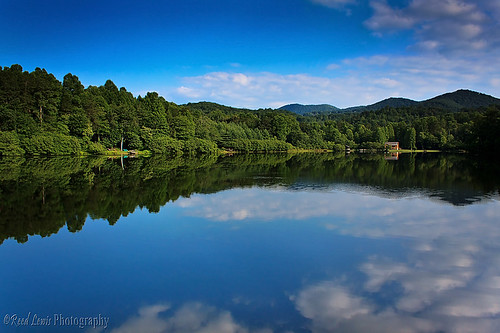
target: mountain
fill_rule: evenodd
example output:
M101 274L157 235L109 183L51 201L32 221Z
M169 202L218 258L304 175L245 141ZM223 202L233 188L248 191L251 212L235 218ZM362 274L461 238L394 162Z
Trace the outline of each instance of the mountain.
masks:
M420 102L419 105L429 107L435 107L447 109L453 111L465 108L474 108L500 104L500 99L496 98L492 96L477 92L469 90L458 90L451 93L446 93L430 99Z
M334 106L328 104L312 105L293 104L289 104L279 108L279 110L285 110L296 113L302 115L309 113L335 113L340 111L342 110Z
M192 110L199 110L208 113L219 110L225 112L223 113L231 114L240 112L245 111L249 111L249 109L230 107L232 106L227 106L211 102L207 102L204 101L200 102L183 104L189 109Z
M460 89L454 92L446 93L424 101L416 101L405 98L396 98L392 97L370 105L362 106L357 106L341 109L335 107L327 104L317 105L311 105L291 104L284 106L278 109L283 109L303 115L307 113L343 113L352 112L375 111L388 107L395 108L417 106L415 107L437 108L452 112L458 111L462 109L483 107L491 105L500 105L500 99L481 93L469 90Z
M387 107L392 107L396 108L401 107L413 106L419 103L419 102L410 99L402 98L396 98L392 97L373 104L365 106L359 106L346 108L341 111L348 112L373 111L381 109Z

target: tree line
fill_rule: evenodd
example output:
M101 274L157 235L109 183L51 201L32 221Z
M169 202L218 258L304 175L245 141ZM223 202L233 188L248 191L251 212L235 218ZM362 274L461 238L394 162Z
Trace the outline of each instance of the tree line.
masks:
M295 149L318 149L343 150L346 145L355 148L382 149L385 141L399 141L403 148L414 149L465 150L469 151L488 150L498 151L499 141L497 133L500 123L500 106L452 112L431 107L423 108L412 107L390 108L360 113L330 114L303 116L282 110L264 109L255 110L239 109L206 102L178 105L166 100L155 92L150 92L143 96L135 97L123 87L119 88L109 79L104 85L84 87L77 76L70 73L65 75L62 82L44 69L36 68L33 72L24 71L20 65L0 68L0 155L47 155L100 154L110 150L132 150L174 155L216 153L222 150L237 151L285 151Z

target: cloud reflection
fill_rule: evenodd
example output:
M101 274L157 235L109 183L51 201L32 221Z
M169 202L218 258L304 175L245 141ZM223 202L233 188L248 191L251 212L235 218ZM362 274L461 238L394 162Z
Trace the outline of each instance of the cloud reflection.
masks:
M370 302L369 297L362 297L354 292L349 291L345 286L329 281L324 281L315 285L309 286L300 291L296 299L292 298L298 311L305 317L311 319L312 324L310 328L312 332L437 332L498 332L500 325L500 321L498 317L499 295L498 288L482 290L480 284L475 284L472 288L468 289L452 286L442 289L427 303L425 308L420 307L406 310L391 306L382 307ZM406 290L406 295L401 299L419 298L420 290ZM430 290L424 288L423 292L424 296Z
M365 279L360 290L353 290L337 281L320 281L305 286L290 298L303 316L310 319L312 332L437 332L496 332L500 331L500 236L500 225L497 220L500 215L500 202L493 200L464 207L456 207L436 202L418 195L400 199L375 197L366 193L343 191L322 192L302 191L287 192L280 188L270 189L253 188L248 190L232 190L209 196L194 196L189 199L182 199L177 203L186 209L186 214L202 217L212 221L233 223L285 220L303 220L334 233L357 237L377 239L401 239L404 246L409 247L406 260L374 255L366 258L358 267ZM379 302L387 288L399 291L387 302Z
M322 282L318 284L306 287L300 292L295 301L297 310L305 317L312 320L311 331L317 332L430 332L435 328L429 320L419 318L415 318L409 315L396 313L390 309L386 309L383 311L377 311L377 307L362 297L353 294L346 287L334 282Z
M112 330L111 333L133 333L137 332L148 333L179 333L183 332L202 333L247 333L251 332L260 333L267 333L272 331L264 329L253 331L235 322L230 312L222 310L197 302L185 304L168 317L164 314L170 310L170 305L163 304L159 304L143 307L138 310L138 315L132 317L127 320L120 326Z
M432 240L442 235L474 235L478 238L483 238L483 232L492 242L500 238L500 229L491 224L491 220L500 215L499 202L492 200L484 204L478 204L459 208L433 201L418 194L399 199L378 197L365 192L356 192L351 190L313 191L288 191L277 187L273 189L254 188L250 189L235 189L216 193L209 196L203 195L194 195L189 198L181 198L173 204L183 208L186 215L199 217L214 221L228 222L247 221L273 221L285 219L300 220L320 219L330 228L340 233L354 236L375 238L396 237L407 237Z
M350 290L341 284L330 281L323 281L305 287L299 292L294 304L303 316L312 319L312 332L363 332L368 330L374 332L498 332L500 328L500 260L498 256L500 247L489 242L487 233L497 228L493 225L490 229L479 231L475 235L455 234L450 237L442 235L437 239L430 242L417 239L413 244L407 262L398 262L386 257L372 256L359 266L359 270L365 274L366 280L361 290ZM376 298L384 293L384 287L393 288L394 284L400 286L401 290L394 298L391 304L377 304ZM341 306L334 306L340 298L345 301ZM320 293L315 292L326 287L330 288ZM325 304L330 306L331 311L327 311ZM477 238L481 233L484 239ZM337 307L343 311L334 311Z
M346 288L331 282L323 282L307 287L301 291L296 299L296 307L304 317L312 319L314 324L318 327L329 330L333 330L342 320L349 320L373 312L374 307L368 303L363 298L350 294ZM292 296L292 301L296 298Z

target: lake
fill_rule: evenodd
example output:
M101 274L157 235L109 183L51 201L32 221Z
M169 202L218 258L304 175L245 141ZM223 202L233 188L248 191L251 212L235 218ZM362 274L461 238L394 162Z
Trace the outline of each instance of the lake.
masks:
M108 160L104 158L24 158L0 160L0 307L1 332L63 332L68 331L117 332L500 332L500 178L497 165L475 156L436 154L404 154L400 156L312 154L239 155L222 157L180 158L153 157Z

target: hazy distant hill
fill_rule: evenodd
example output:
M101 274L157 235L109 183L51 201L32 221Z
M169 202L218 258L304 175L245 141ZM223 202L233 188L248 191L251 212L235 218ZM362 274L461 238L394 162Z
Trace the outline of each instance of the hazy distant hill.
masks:
M279 108L281 110L285 110L296 113L297 114L303 115L309 113L338 112L342 110L334 106L327 104L313 105L291 104L288 105L286 105Z
M469 90L457 90L457 91L440 95L430 99L418 102L410 99L402 98L389 98L373 104L364 106L357 106L341 109L335 107L327 104L317 105L310 105L292 104L284 106L280 108L302 115L308 113L338 113L353 112L374 111L389 107L397 108L402 107L417 106L438 108L446 110L451 112L466 108L474 108L492 105L500 105L500 99L481 93Z

